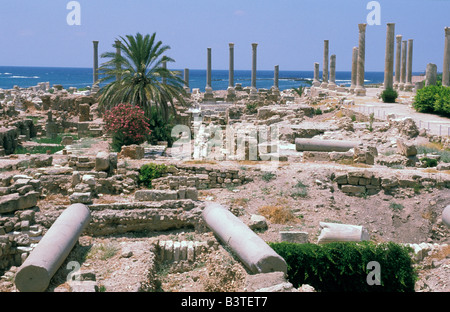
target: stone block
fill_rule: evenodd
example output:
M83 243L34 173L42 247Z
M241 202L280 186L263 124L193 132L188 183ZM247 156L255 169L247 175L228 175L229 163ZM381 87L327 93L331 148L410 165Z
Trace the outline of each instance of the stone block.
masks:
M341 191L345 193L347 193L351 195L358 195L362 194L366 191L366 187L364 186L348 185L344 185L341 187Z
M280 240L283 241L293 243L298 243L300 244L309 243L308 234L307 232L297 231L280 231Z
M77 203L86 204L92 204L92 196L90 192L86 192L82 193L78 192L76 192L69 196L70 203L73 204Z
M197 201L198 199L198 190L196 188L188 187L190 188L186 188L185 198Z
M398 139L397 140L397 153L404 156L408 157L417 155L417 150L415 145L411 143L403 141L404 140Z
M173 200L177 200L178 198L178 191L172 190L138 190L135 194L135 200L138 201L154 201ZM186 198L188 193L186 189Z
M95 161L95 170L98 171L105 171L109 170L110 164L110 157L109 159L110 154L102 151L102 152L97 153Z

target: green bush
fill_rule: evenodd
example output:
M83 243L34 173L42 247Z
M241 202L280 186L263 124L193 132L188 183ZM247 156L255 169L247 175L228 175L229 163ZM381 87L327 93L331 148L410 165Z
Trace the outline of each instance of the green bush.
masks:
M167 172L168 167L166 165L162 164L149 163L142 166L141 167L139 173L139 184L142 184L149 188L152 188L152 180L155 179L162 177L163 174Z
M428 167L436 167L437 165L437 160L435 159L430 158L426 157L422 157L424 158L420 158L420 161L424 163L428 169Z
M388 88L381 93L381 97L384 103L395 103L396 98L397 100L398 95L397 91L391 88Z
M417 275L412 266L412 261L409 253L413 249L390 242L378 244L371 242L360 242L330 243L321 245L313 244L300 244L281 242L282 243L268 243L286 262L288 266L287 276L290 282L296 287L306 284L313 286L317 291L326 292L336 291L343 292L413 292ZM377 261L380 266L380 285L368 285L369 274L373 272L373 267L368 266L368 262Z
M421 89L417 91L416 95L414 99L413 107L419 112L428 113L434 113L444 115L450 115L450 87L446 87L439 85L432 85Z
M173 115L170 115L167 121L164 118L160 112L153 106L150 113L150 118L149 123L151 132L147 139L150 144L156 145L158 141L165 141L168 143L168 147L172 147L174 140L171 134L172 130L174 126L174 119Z

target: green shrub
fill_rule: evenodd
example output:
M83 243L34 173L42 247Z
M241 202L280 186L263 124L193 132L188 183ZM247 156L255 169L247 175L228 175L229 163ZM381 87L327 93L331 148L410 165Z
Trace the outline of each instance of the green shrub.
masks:
M439 85L432 85L421 89L417 91L416 95L414 99L413 107L419 112L428 113L434 113L448 116L450 113L450 87L446 87Z
M403 205L398 203L392 202L389 207L393 210L395 211L402 210L403 210L404 206Z
M417 274L412 266L412 261L409 253L412 249L392 242L377 244L370 242L360 242L330 243L321 245L313 244L300 244L281 242L282 243L268 243L286 262L288 267L287 276L290 282L296 287L306 284L313 286L317 291L326 292L334 291L345 292L413 292ZM374 269L367 264L373 261L379 262L380 268L380 285L368 285L368 276Z
M424 158L420 158L420 161L425 164L427 168L430 167L436 167L437 165L437 160L435 159L430 158L426 157L422 157Z
M247 103L246 104L246 113L249 114L256 114L257 112L257 110L259 106L257 102L249 102Z
M263 181L268 182L275 178L277 176L273 173L271 172L267 172L265 173L261 176L262 180L265 180Z
M433 106L435 114L436 113L442 115L450 115L450 88L446 87L440 87L439 91L436 95L436 99Z
M168 167L166 165L162 164L149 163L142 166L141 167L139 173L139 184L142 184L149 188L152 188L152 180L155 179L162 177L163 174L167 172Z
M324 112L320 109L322 108L318 108L314 110L314 115L322 115L323 113Z
M385 89L381 94L381 97L384 103L395 103L396 98L397 100L398 95L397 91L391 88L387 88L389 89Z
M173 115L168 116L170 117L166 121L160 112L153 106L150 113L150 118L149 123L151 132L147 139L150 144L156 145L158 141L165 141L168 143L168 147L172 147L174 141L174 137L172 137L171 133L174 126L174 119Z

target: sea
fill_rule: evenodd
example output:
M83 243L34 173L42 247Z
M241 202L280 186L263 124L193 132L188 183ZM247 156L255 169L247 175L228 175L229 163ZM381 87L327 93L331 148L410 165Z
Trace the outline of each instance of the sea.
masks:
M21 88L26 88L34 86L41 82L49 82L51 86L55 84L61 85L67 89L70 87L83 88L92 86L93 78L93 68L45 67L0 66L0 89L11 89L17 86ZM309 86L314 76L313 71L281 71L279 73L279 89L282 90L301 87L299 86ZM206 70L198 69L189 69L189 86L191 90L197 88L203 92L206 85ZM212 70L211 75L211 82L213 90L226 90L228 86L228 70ZM274 70L258 70L257 73L256 85L257 89L263 88L269 89L273 86L274 80ZM251 70L234 70L234 84L239 83L244 87L251 85ZM384 82L384 72L365 72L365 84L375 84ZM350 86L351 82L351 71L336 71L336 84L341 85ZM183 70L179 70L181 79L183 77ZM321 71L319 77L323 77ZM414 75L423 73L412 73Z

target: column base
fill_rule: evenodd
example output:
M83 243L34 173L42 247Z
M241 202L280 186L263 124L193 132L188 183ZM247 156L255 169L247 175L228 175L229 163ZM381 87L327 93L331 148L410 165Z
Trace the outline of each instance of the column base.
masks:
M335 83L329 83L328 85L328 89L331 90L335 90L337 86Z
M316 87L320 87L320 85L321 85L319 81L315 80L317 81L313 81L312 86Z
M320 88L327 88L328 87L328 83L326 82L322 82L320 86Z
M354 91L355 95L360 96L365 96L366 94L366 89L361 87L356 87Z
M411 92L413 89L414 87L415 86L410 83L406 83L404 86L404 91Z

